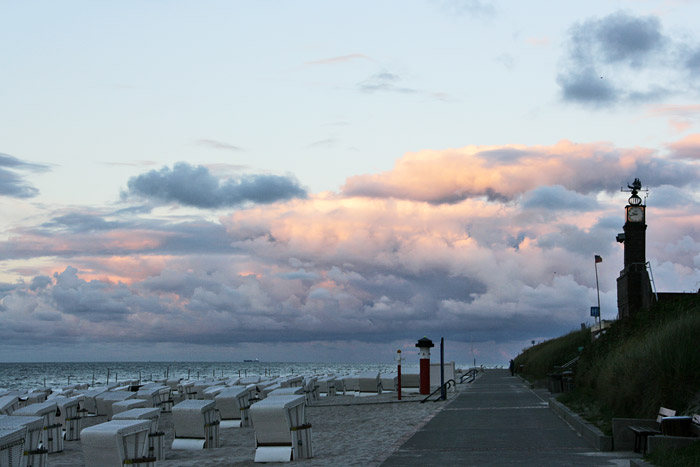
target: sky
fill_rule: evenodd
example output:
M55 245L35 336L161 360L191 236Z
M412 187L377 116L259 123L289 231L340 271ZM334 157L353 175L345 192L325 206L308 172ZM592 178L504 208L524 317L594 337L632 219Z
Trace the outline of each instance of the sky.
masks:
M700 289L700 41L698 0L631 0L575 2L482 0L322 1L0 1L0 361L242 361L392 362L399 348L412 364L418 338L445 339L445 359L487 365L505 364L530 344L592 324L589 307L597 305L596 254L602 318L616 319L616 280L623 265L623 246L614 240L623 227L628 184L638 177L647 191L647 256L658 291L691 292Z

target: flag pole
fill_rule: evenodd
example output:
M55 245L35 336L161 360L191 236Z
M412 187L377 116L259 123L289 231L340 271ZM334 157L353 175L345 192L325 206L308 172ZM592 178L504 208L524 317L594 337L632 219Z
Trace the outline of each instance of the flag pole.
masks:
M599 283L597 267L598 262L602 262L602 258L601 257L596 255L594 258L595 271L596 275L597 300L598 304L598 319L599 329L601 322L600 301Z

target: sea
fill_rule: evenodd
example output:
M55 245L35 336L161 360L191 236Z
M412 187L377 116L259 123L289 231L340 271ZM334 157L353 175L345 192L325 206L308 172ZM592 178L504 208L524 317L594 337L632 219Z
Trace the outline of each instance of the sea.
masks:
M134 381L146 382L165 379L183 379L226 378L257 375L271 377L291 375L323 375L334 374L341 375L369 371L384 373L394 373L398 370L396 364L356 363L316 363L247 361L242 362L82 362L0 363L0 392L46 388L58 389L75 384L88 384L92 386L101 386L117 382ZM418 366L402 365L402 373L418 373Z

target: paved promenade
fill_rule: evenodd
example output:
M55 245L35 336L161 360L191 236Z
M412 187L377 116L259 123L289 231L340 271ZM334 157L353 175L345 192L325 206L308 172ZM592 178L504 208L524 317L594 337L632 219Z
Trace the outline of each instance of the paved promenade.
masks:
M545 394L536 392L526 387L518 377L511 377L509 370L488 370L470 386L465 389L441 411L409 439L381 465L386 467L399 466L571 466L628 466L630 453L602 453L595 450L571 428L548 408Z

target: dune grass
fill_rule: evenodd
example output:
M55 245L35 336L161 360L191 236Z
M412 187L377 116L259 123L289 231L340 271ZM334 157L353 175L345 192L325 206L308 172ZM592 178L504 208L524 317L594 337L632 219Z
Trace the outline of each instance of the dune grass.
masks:
M564 336L546 341L525 350L515 360L516 369L522 367L521 375L531 381L540 380L546 378L547 374L552 372L555 366L563 365L579 355L579 348L583 348L591 342L589 329L574 331Z
M655 466L662 467L695 467L700 466L700 441L696 441L696 442L688 446L676 449L660 450L653 453L645 457L647 461L652 462Z
M655 418L660 406L671 408L682 414L700 410L697 404L700 386L700 297L692 297L687 300L676 301L655 306L632 317L615 322L605 335L592 342L588 331L577 331L527 349L515 359L517 365L524 365L524 376L531 380L542 379L557 366L569 361L579 353L579 348L583 347L575 372L575 391L560 396L560 400L608 433L612 417Z

